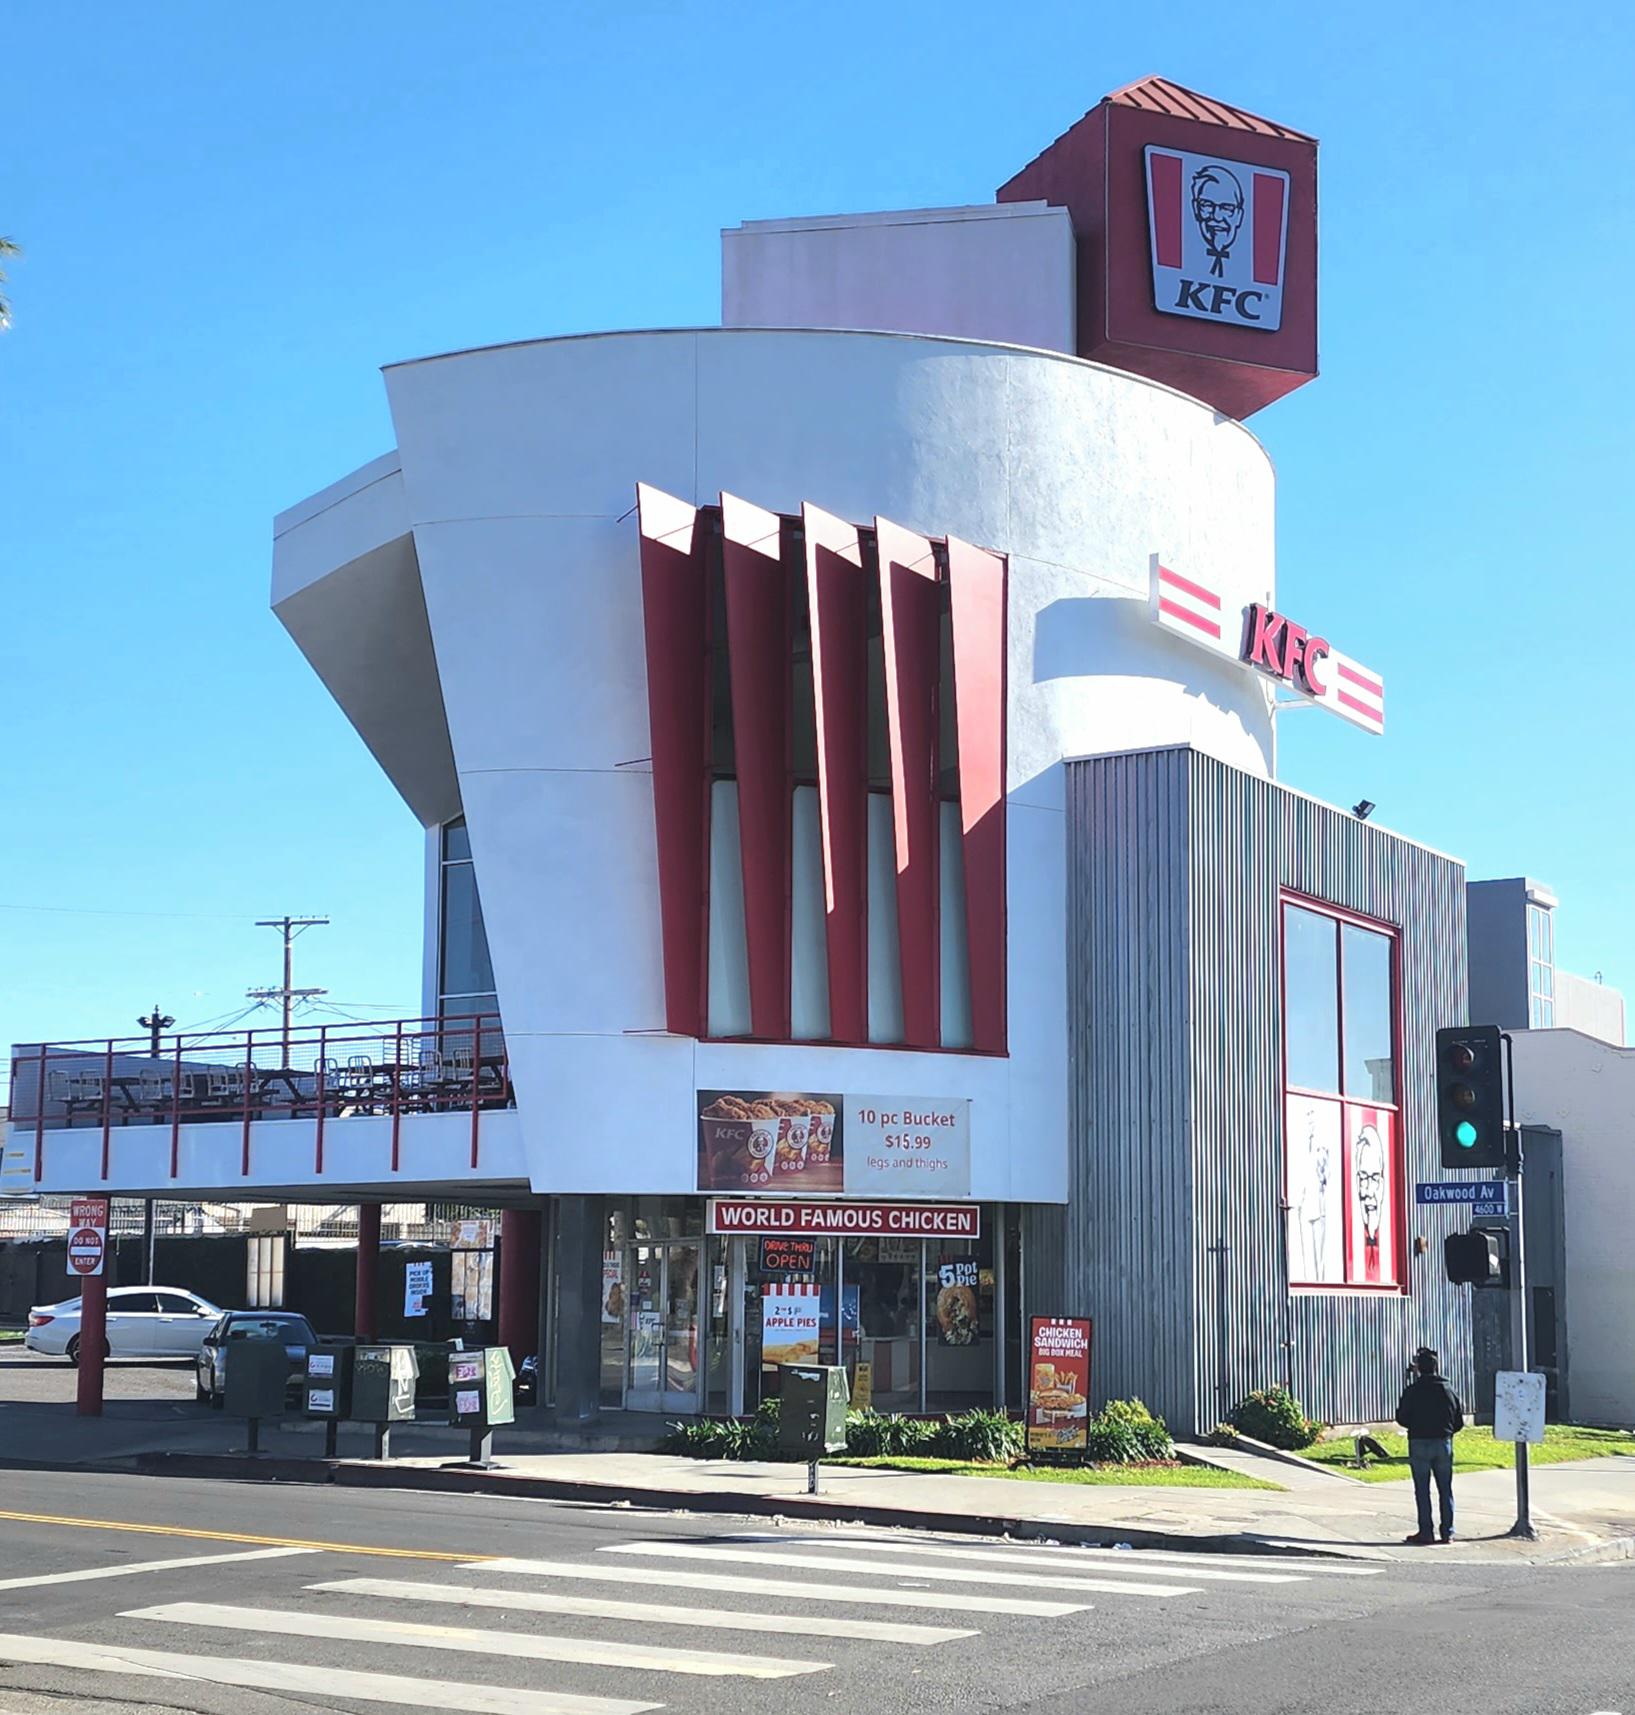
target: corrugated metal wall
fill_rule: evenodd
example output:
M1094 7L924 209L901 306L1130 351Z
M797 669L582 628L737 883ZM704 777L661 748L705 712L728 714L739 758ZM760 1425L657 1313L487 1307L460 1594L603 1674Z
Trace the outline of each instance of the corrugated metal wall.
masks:
M1439 1177L1434 1104L1433 1031L1465 1016L1464 872L1459 863L1191 750L1173 749L1088 760L1069 767L1069 850L1075 1105L1067 1284L1094 1306L1139 1293L1145 1308L1104 1321L1098 1393L1142 1392L1180 1428L1207 1427L1252 1387L1287 1380L1311 1413L1333 1423L1390 1418L1409 1353L1422 1342L1440 1349L1455 1386L1470 1394L1469 1293L1444 1281L1440 1241L1458 1215L1412 1207L1413 1183ZM1281 993L1277 907L1285 887L1400 927L1403 1102L1411 1293L1288 1292L1282 1195Z
M1192 1187L1188 1142L1188 751L1174 750L1070 765L1068 772L1071 1187L1063 1249L1068 1312L1094 1318L1092 1378L1095 1401L1138 1395L1179 1428L1193 1425L1196 1384Z

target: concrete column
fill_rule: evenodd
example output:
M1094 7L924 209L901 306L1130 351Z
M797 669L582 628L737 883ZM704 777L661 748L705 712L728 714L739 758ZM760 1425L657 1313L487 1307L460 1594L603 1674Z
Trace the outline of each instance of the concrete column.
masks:
M539 1293L542 1213L538 1208L506 1209L501 1212L498 1296L498 1342L509 1349L513 1364L519 1368L525 1356L539 1353Z
M600 1411L601 1266L604 1223L603 1199L597 1197L565 1197L559 1200L557 1328L557 1422L581 1426L595 1423Z
M357 1338L367 1340L378 1338L378 1269L381 1233L381 1205L377 1203L360 1203L358 1210L359 1225L355 1290L354 1332Z
M78 1415L102 1416L104 1393L104 1347L106 1335L107 1272L112 1266L111 1259L104 1262L105 1273L84 1278L80 1284L81 1309L79 1358L76 1382L76 1411ZM113 1250L111 1239L107 1250Z

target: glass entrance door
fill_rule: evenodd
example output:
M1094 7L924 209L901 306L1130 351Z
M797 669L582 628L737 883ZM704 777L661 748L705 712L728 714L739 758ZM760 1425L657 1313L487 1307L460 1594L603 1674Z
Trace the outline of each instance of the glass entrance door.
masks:
M702 1382L700 1308L702 1245L695 1241L640 1243L630 1246L626 1275L631 1285L628 1313L629 1338L625 1396L626 1410L695 1413L702 1409Z

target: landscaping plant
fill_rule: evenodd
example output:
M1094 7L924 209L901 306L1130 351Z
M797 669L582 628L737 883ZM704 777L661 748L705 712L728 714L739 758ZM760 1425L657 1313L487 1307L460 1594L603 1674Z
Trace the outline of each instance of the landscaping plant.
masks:
M1305 1415L1302 1406L1284 1386L1274 1386L1250 1393L1232 1412L1231 1422L1242 1435L1283 1450L1296 1451L1312 1445L1321 1433L1323 1425Z

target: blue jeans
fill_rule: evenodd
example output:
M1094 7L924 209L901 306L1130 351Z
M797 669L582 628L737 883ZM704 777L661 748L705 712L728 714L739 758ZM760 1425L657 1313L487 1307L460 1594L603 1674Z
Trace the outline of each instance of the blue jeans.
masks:
M1452 1487L1453 1465L1453 1439L1425 1439L1411 1438L1408 1444L1410 1465L1417 1504L1419 1534L1432 1536L1431 1481L1435 1479L1440 1513L1441 1535L1445 1540L1453 1534L1454 1510Z

